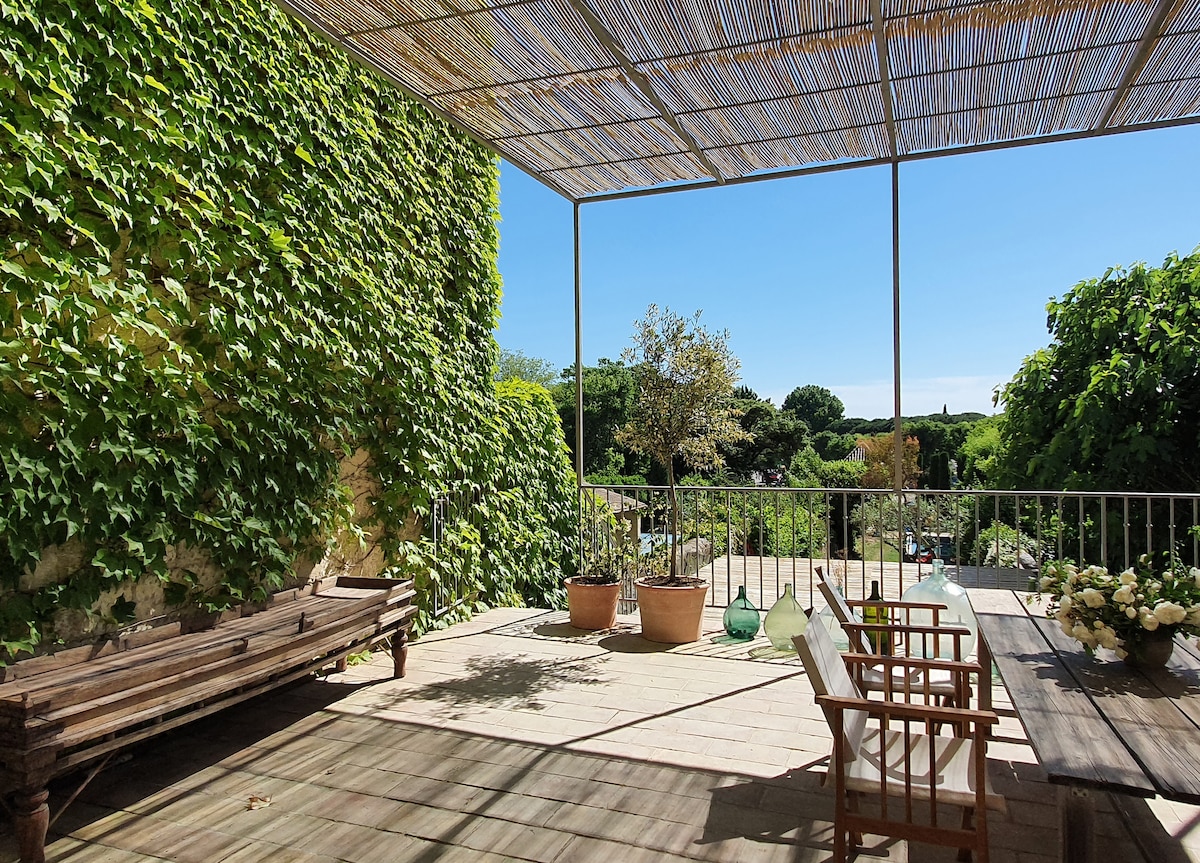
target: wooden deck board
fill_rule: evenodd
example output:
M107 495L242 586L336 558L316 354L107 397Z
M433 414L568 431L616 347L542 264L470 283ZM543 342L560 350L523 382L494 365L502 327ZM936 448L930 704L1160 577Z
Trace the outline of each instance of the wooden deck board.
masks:
M232 837L217 858L238 863L301 863L423 861L577 863L581 861L735 861L739 863L807 863L829 859L831 799L820 781L831 740L794 661L748 662L741 656L696 655L685 647L640 653L605 649L602 639L543 637L512 625L544 617L542 612L501 610L475 619L466 637L429 639L413 645L412 678L391 682L388 657L252 701L137 748L131 760L100 775L58 827L63 832L49 847L51 861L75 860L81 849L111 849L113 860L156 859L147 838L156 827L174 852L178 840L194 836L220 844L207 830ZM1006 743L1011 752L993 762L993 779L1019 806L991 823L993 858L998 863L1049 863L1055 831L1037 822L1056 797L1027 746ZM865 859L949 863L955 855L869 837ZM1133 843L1119 831L1108 841L1115 859L1138 860ZM265 809L246 809L251 794L271 797ZM592 707L612 721L586 721ZM643 742L622 743L634 731Z

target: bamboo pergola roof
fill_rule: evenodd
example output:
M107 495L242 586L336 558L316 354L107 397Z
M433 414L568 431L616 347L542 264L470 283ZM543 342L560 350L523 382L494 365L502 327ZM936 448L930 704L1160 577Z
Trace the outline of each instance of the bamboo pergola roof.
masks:
M287 10L509 161L575 202L624 190L740 182L766 175L802 173L1200 121L1200 0L715 0L280 0Z

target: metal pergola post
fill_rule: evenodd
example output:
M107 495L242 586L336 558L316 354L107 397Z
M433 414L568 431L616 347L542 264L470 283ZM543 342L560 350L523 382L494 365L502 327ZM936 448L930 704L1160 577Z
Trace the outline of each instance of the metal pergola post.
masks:
M582 490L583 478L583 445L584 439L583 414L582 315L581 281L580 202L573 201L574 280L575 340L575 385L576 397L575 416L576 422L575 439L576 443L575 464L578 485Z
M903 486L903 444L901 410L900 341L901 337L900 306L900 250L899 205L899 162L893 160L891 170L892 213L892 290L893 312L893 359L894 413L894 491L900 496Z

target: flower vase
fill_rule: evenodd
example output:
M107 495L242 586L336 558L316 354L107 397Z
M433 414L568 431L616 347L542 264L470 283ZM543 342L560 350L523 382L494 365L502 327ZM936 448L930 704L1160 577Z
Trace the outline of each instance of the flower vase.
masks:
M761 618L759 610L748 601L744 585L739 587L737 596L726 609L723 616L723 625L728 636L735 639L747 641L752 639L757 635Z
M809 620L804 610L795 599L790 582L784 586L784 593L768 612L763 622L763 630L771 644L776 650L795 652L795 647L792 641L792 637L805 633Z
M1160 668L1165 666L1173 653L1173 628L1161 626L1153 631L1144 631L1135 639L1127 639L1125 645L1126 655L1123 661L1128 665L1138 668Z

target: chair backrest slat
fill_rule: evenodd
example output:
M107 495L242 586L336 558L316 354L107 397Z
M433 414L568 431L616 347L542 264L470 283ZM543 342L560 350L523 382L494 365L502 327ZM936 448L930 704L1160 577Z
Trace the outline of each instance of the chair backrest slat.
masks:
M793 641L804 665L815 694L856 698L860 695L828 633L822 625L808 626L804 633L794 637ZM863 710L846 710L843 723L847 761L853 760L860 749L868 717ZM827 710L826 718L833 730L834 725Z
M823 571L822 566L817 566L815 570L819 580L818 587L827 604L839 622L843 624L860 622L854 616L844 597L831 580ZM862 631L855 633L847 631L848 636L853 646L856 640L855 652L864 653L872 653L871 644Z

